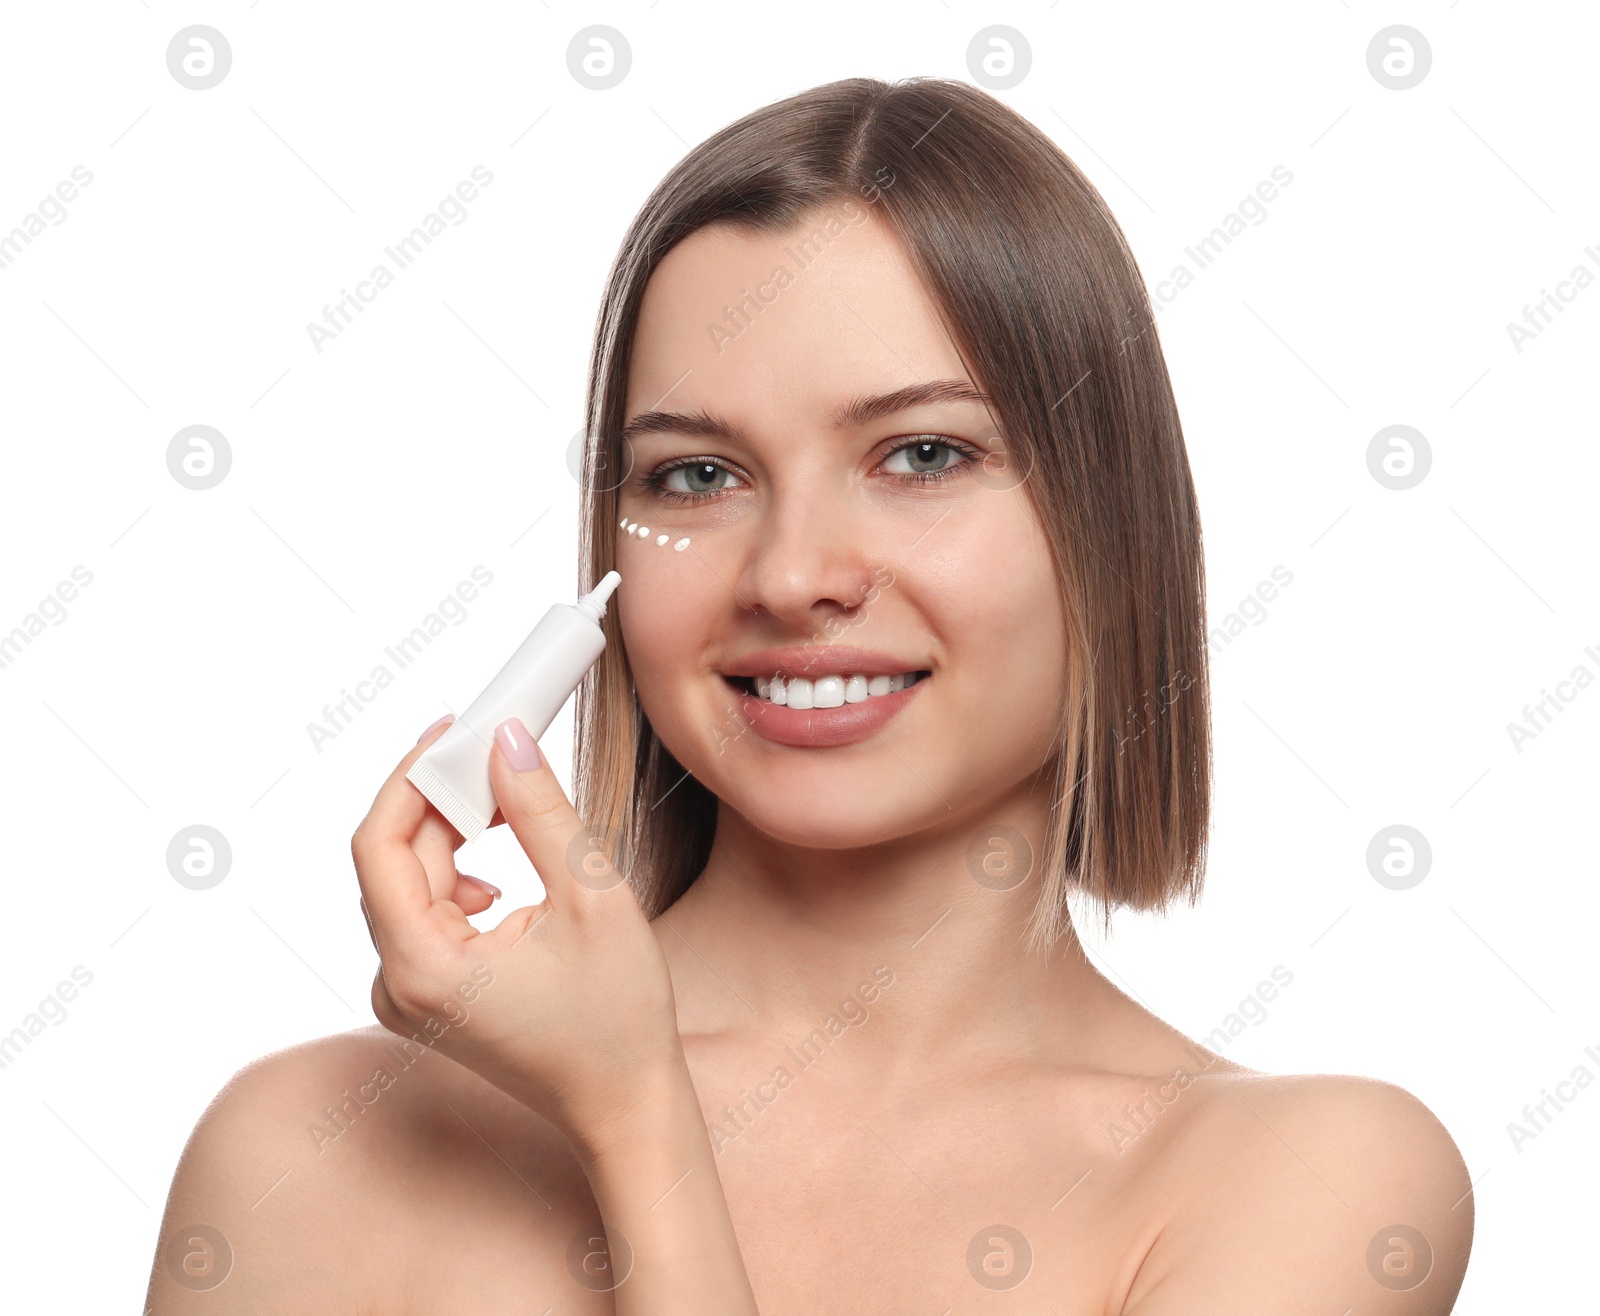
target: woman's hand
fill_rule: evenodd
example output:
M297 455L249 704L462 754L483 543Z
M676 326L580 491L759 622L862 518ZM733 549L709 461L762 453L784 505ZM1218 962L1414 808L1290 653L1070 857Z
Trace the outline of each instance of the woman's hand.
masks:
M457 872L454 853L464 839L405 777L412 764L443 732L443 725L430 729L387 779L350 842L365 912L381 962L371 992L375 1016L388 1030L429 1043L548 1118L583 1153L602 1147L611 1130L628 1128L654 1098L686 1073L668 966L631 889L577 814L543 756L525 772L512 767L537 747L519 720L499 729L490 754L490 775L501 818L509 825L546 887L544 903L514 909L492 930L480 933L465 917L488 907L491 897Z

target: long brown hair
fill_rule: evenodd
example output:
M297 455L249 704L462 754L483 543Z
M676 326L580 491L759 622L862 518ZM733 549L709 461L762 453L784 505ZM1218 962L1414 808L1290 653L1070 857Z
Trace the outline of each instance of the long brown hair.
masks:
M1115 905L1154 910L1200 894L1209 821L1210 747L1203 562L1197 505L1177 411L1143 279L1121 231L1099 193L1046 135L993 97L958 81L851 78L817 87L750 113L696 146L655 188L628 230L608 278L591 357L582 477L580 587L587 591L613 564L630 354L646 283L667 252L690 233L715 222L782 233L836 202L869 197L905 246L975 382L989 394L1007 468L1018 471L1053 547L1067 619L1068 682L1062 694L1048 831L1033 859L1042 887L1028 926L1028 947L1051 946L1071 925L1065 899L1073 886L1098 900L1107 924ZM604 621L609 646L578 692L574 802L633 885L648 918L668 908L704 870L713 838L718 800L662 744L638 702L613 608Z

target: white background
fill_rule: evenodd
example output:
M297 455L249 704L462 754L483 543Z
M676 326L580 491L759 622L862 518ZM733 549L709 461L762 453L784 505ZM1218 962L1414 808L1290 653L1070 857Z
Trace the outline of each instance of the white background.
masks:
M382 779L429 721L473 695L544 610L576 588L576 485L567 465L603 274L636 207L689 146L758 105L841 76L971 75L967 44L988 23L1014 26L1032 47L1030 74L1000 97L1056 139L1105 194L1153 285L1280 164L1294 181L1158 318L1200 495L1214 625L1280 565L1294 580L1215 660L1216 815L1207 894L1200 908L1160 921L1124 915L1097 954L1118 982L1191 1036L1206 1036L1279 964L1294 978L1228 1054L1266 1071L1370 1074L1406 1086L1441 1116L1476 1179L1477 1240L1458 1311L1477 1314L1593 1301L1592 1216L1600 1090L1590 1088L1520 1150L1506 1125L1580 1063L1600 1077L1593 844L1598 681L1518 752L1506 727L1579 665L1600 678L1600 615L1593 586L1598 286L1586 289L1520 353L1505 328L1580 263L1600 275L1600 204L1593 167L1595 14L1458 4L917 5L379 6L118 3L8 6L0 52L0 235L82 164L94 179L0 274L5 513L0 519L0 634L19 624L79 564L94 579L0 675L8 859L0 1034L18 1025L79 964L94 980L0 1075L6 1142L6 1306L16 1310L125 1310L143 1294L171 1172L196 1116L236 1068L274 1048L368 1023L374 956L358 907L347 841ZM307 727L480 563L495 576L468 613L318 753ZM337 340L316 352L305 328L480 164L494 182ZM192 22L217 27L233 48L229 75L205 92L180 86L165 63L169 40ZM567 72L568 42L593 22L624 33L634 64L614 90L592 91ZM168 842L197 822L227 836L233 866L213 890L185 890L167 871ZM1428 837L1433 867L1414 889L1386 890L1367 870L1368 841L1399 822ZM168 442L193 423L220 429L233 455L227 479L198 493L168 475ZM1391 91L1367 71L1368 41L1395 22L1425 34L1433 67L1415 88ZM1397 493L1368 473L1368 441L1393 423L1420 429L1433 454L1425 480ZM473 855L515 908L539 888L500 828ZM571 709L542 738L569 782Z

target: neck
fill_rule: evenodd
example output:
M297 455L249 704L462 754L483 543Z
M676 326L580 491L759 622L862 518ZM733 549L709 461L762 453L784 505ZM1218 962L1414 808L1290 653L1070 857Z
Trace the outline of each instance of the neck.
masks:
M871 1048L854 1048L851 1063L878 1072L925 1073L928 1063L1006 1064L1024 1058L1072 1063L1125 1000L1089 962L1070 925L1051 950L1026 950L1026 927L1041 892L1041 874L1035 871L1008 891L981 882L983 847L969 859L975 827L970 822L860 849L815 850L774 842L723 804L711 855L701 876L659 920L661 943L671 965L682 1033L780 1047L813 1035L865 1027L874 1036ZM1017 807L1002 812L1039 854L1046 817L1040 810Z

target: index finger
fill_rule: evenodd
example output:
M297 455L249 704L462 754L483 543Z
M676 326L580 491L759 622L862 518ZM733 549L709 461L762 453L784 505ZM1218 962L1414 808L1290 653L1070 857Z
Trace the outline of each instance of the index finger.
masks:
M406 776L417 759L454 723L452 718L429 730L403 758L381 786L370 809L350 839L359 882L371 918L382 930L414 926L439 894L446 898L453 895L454 874L452 865L451 890L437 894L432 890L427 871L411 843L432 806Z

